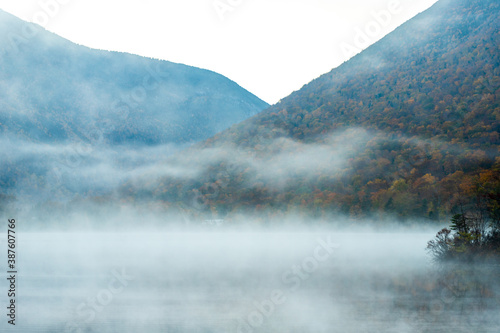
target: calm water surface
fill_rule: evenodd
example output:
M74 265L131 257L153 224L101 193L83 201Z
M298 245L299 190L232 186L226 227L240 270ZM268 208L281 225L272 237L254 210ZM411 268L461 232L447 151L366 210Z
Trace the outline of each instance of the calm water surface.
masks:
M448 332L452 329L458 332L499 332L500 327L490 311L470 303L470 309L464 310L462 301L430 293L424 297L403 292L395 293L395 287L414 275L432 271L425 250L426 242L433 237L432 233L401 233L263 232L259 233L239 232L174 232L128 233L25 233L19 235L18 244L17 316L15 329L7 325L6 310L0 328L1 332L207 332L299 332L303 333L340 332ZM7 282L3 278L0 301L6 304ZM490 296L488 306L495 305L496 298Z

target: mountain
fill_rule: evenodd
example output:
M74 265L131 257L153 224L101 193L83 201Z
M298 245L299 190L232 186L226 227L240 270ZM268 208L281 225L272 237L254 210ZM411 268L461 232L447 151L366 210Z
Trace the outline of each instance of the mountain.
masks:
M253 115L267 107L266 103L223 76L210 71L183 65L121 53L95 50L74 44L35 25L24 22L0 10L0 111L1 132L35 141L58 142L65 140L75 140L90 141L92 136L99 134L104 142L111 144L142 144L189 143L205 139L228 127Z
M159 177L141 177L121 188L122 197L134 202L153 199L168 209L178 209L195 215L230 219L243 212L263 213L276 218L291 213L308 216L325 217L341 212L355 219L390 214L402 219L425 218L432 221L446 218L473 197L473 193L498 186L500 159L500 60L499 51L500 39L499 2L492 0L440 0L433 6L404 24L375 44L339 67L311 82L270 108L169 160L167 166L180 168L186 163L198 166L193 173Z
M42 188L53 193L52 183L56 182L70 192L83 195L94 187L88 182L95 182L95 175L79 177L82 165L89 169L107 164L109 169L118 168L130 170L143 164L154 156L161 158L191 144L208 138L234 124L250 117L267 107L266 103L222 75L194 67L122 53L96 50L75 44L45 30L40 26L25 22L0 10L0 193L18 196L26 193L36 197L35 193ZM63 179L65 174L76 174L70 183ZM109 166L105 158L113 158L113 166Z

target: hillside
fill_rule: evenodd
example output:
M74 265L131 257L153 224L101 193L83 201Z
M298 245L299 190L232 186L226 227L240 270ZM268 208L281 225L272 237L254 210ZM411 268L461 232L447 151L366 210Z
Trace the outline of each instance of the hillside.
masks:
M210 71L179 64L122 53L95 50L72 43L35 25L23 21L0 10L0 140L1 144L0 193L18 196L25 192L31 193L42 188L56 192L51 186L55 181L72 192L84 195L92 186L83 189L62 179L64 173L80 173L82 165L98 167L108 163L102 159L111 157L118 159L131 154L140 155L147 149L147 157L135 157L129 164L137 165L138 161L151 159L151 149L158 149L154 154L163 157L182 148L210 137L234 124L250 117L267 107L266 103L225 77ZM85 185L96 177L90 176L73 182ZM123 167L124 163L117 161L113 167Z
M263 110L267 104L225 77L216 73L184 65L121 53L95 50L74 44L36 26L22 21L0 10L0 37L1 45L0 70L0 121L3 133L15 133L20 137L35 141L56 142L63 140L88 140L94 131L101 130L104 141L111 144L154 144L195 142L210 137L218 132ZM25 36L26 26L37 32L33 37Z
M494 189L498 181L500 130L500 43L499 2L490 0L442 0L351 60L308 84L282 101L250 119L234 126L171 160L167 165L196 165L196 174L156 178L141 177L123 188L122 195L130 201L155 199L168 209L180 209L199 216L231 218L242 212L266 213L277 218L293 211L304 215L323 216L340 212L355 218L391 214L403 219L413 218L442 219L448 217L482 188Z

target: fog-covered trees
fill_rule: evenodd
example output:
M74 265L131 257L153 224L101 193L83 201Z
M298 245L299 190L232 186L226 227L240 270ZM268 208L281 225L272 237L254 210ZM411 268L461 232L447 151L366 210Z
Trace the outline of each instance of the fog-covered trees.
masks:
M498 209L500 202L500 178L497 169L497 173L492 172L480 178L480 182L474 187L476 190L476 196L474 202L466 207L462 206L462 212L454 215L451 219L451 223L449 229L445 228L438 232L435 238L428 242L427 249L435 261L440 262L456 261L465 262L487 262L500 263L500 225L498 222Z

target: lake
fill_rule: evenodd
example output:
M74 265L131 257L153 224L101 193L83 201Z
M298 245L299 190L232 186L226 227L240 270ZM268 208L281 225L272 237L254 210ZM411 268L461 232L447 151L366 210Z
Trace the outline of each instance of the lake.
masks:
M428 277L436 271L425 252L426 242L434 237L432 232L390 233L352 233L329 231L285 231L239 232L222 230L203 232L158 231L149 233L117 232L22 233L18 235L18 267L15 329L7 324L7 280L2 278L0 300L5 313L0 327L3 332L189 332L195 333L222 332L246 333L251 332L298 332L303 333L344 332L500 332L497 292L479 300L458 296L451 287L442 288ZM7 248L3 236L1 248Z

